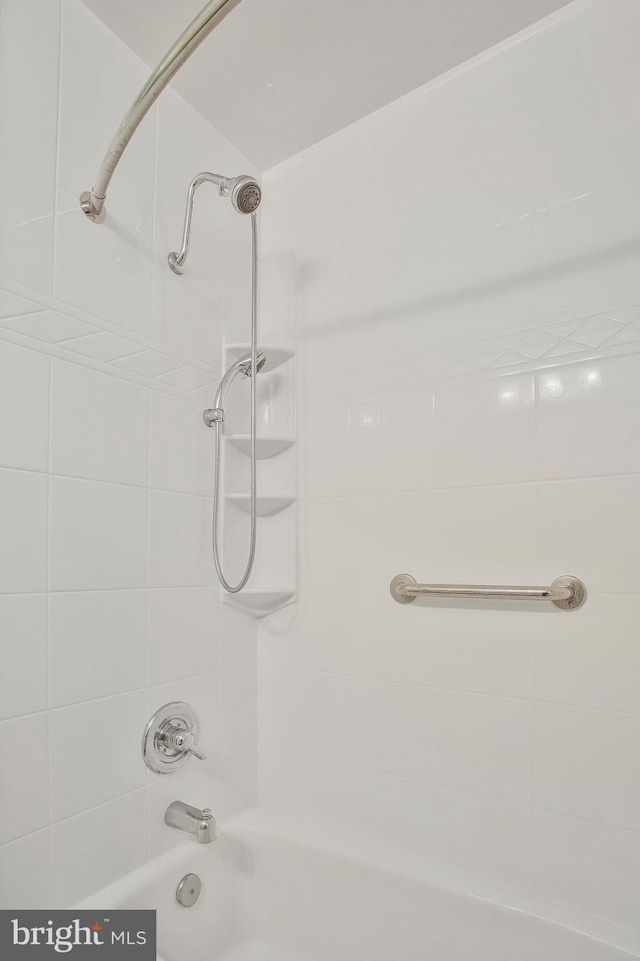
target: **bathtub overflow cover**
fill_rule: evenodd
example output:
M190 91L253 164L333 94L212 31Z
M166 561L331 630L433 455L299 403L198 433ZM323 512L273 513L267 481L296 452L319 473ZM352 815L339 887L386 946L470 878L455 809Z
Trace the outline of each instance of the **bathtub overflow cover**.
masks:
M201 880L196 874L190 873L181 879L177 887L176 894L176 899L183 907L190 907L194 905L200 896L201 890Z

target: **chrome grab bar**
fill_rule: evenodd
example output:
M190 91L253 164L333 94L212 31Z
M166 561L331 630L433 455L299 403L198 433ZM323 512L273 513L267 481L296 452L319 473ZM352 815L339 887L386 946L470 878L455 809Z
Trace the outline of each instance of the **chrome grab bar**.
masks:
M114 136L105 155L93 188L80 195L80 208L93 223L103 223L105 216L104 205L109 184L121 157L137 128L161 93L195 50L211 32L220 20L216 15L229 5L233 6L240 0L210 0L185 30L159 63L139 93Z
M586 588L583 582L575 576L567 575L556 578L549 587L539 587L491 585L417 584L415 577L409 574L399 574L394 577L390 585L391 596L399 603L404 604L411 603L418 597L470 598L508 600L536 600L549 601L563 610L575 610L584 604L587 594Z

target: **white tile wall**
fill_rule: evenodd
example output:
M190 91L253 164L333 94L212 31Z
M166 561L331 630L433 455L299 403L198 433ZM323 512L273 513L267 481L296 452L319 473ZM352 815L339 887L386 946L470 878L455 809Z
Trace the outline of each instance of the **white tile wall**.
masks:
M47 590L47 507L48 483L46 474L1 469L0 474L0 515L3 532L3 550L0 556L0 581L3 593L41 592Z
M47 597L43 594L0 595L0 641L2 652L2 671L0 675L0 717L5 718L30 714L46 710L48 705L47 650Z
M219 625L218 588L201 587L180 588L175 587L166 589L153 589L148 595L149 637L149 680L151 684L158 684L199 673L210 673L218 669ZM185 653L183 657L176 657L176 646Z
M192 273L178 280L167 270L166 253L180 236L187 183L203 167L233 174L254 168L173 92L139 129L113 182L105 226L93 227L80 213L76 196L90 185L107 143L149 70L76 0L0 0L0 654L0 752L1 756L0 907L66 906L133 869L180 834L167 830L156 785L140 758L140 738L149 715L173 697L189 700L201 718L206 777L189 767L171 779L169 801L179 795L224 817L256 800L255 622L226 620L223 659L218 592L208 558L212 469L211 438L202 424L198 389L217 381L222 336L237 336L237 316L245 317L246 299L228 269L222 208L213 192L199 211ZM233 255L248 255L246 223L234 217ZM218 694L220 666L232 681L224 706ZM213 283L212 250L221 265Z
M147 837L143 829L147 813L147 799L145 790L140 789L70 818L59 821L51 826L51 875L52 883L51 902L56 907L65 907L84 898L89 890L101 888L142 864L147 858Z
M0 834L0 844L33 832L47 825L49 820L49 784L48 780L49 720L46 712L0 722L2 767L7 772L0 788L1 806L4 816Z
M137 488L55 476L51 480L50 586L55 591L133 588L146 587L147 555L147 492Z
M211 539L210 524L212 503L210 498L156 491L150 493L149 534L149 584L154 587L212 585L215 577L211 555Z
M261 799L296 818L340 827L565 907L637 929L638 781L632 761L638 752L637 557L639 267L636 108L638 7L632 0L595 0L555 26L270 172L265 189L263 331L303 347L301 604L260 624ZM164 261L179 239L187 183L200 168L253 172L250 163L171 92L138 131L110 193L107 224L98 230L79 215L76 202L147 69L76 0L2 0L0 40L0 470L0 620L7 680L0 678L4 832L0 838L0 879L12 876L16 863L37 878L29 890L0 884L1 905L69 904L180 840L162 826L162 811L177 792L223 816L255 800L255 629L235 611L218 610L209 551L211 447L203 437L196 392L218 378L222 335L245 339L247 232L214 193L202 194L188 275L176 279ZM577 615L500 605L392 605L386 585L402 569L433 580L543 582L569 570L585 578L589 602ZM206 759L170 781L148 776L136 751L147 714L174 697L190 700L200 715ZM87 138L87 103L100 101Z
M49 676L51 707L58 707L144 688L147 678L147 594L146 590L111 591L52 593L49 603Z
M78 813L145 785L146 769L140 762L140 748L131 735L136 728L145 729L147 704L145 691L138 691L113 697L95 699L84 703L51 711L51 814L54 822Z
M54 360L52 364L51 425L51 468L54 473L141 486L145 486L147 481L149 420L148 416L149 392L140 387L88 369Z
M46 471L48 466L48 420L46 416L49 402L49 359L39 354L7 344L3 349L0 361L0 454L2 466L42 471ZM23 430L26 424L29 430Z
M3 906L38 910L42 904L49 904L51 899L50 870L50 845L49 830L45 829L30 834L0 847L0 896Z
M514 900L532 894L559 916L640 929L637 892L640 834L637 764L640 708L638 514L640 367L640 267L637 123L629 121L640 71L632 39L640 28L640 8L630 0L600 0L578 5L564 20L407 99L268 172L265 183L263 315L274 337L299 339L301 350L301 591L297 608L264 620L259 627L260 799L321 832L334 826L515 889ZM425 602L399 607L388 596L388 583L401 570L431 582L546 584L562 573L576 573L590 589L586 607L573 614L531 605Z

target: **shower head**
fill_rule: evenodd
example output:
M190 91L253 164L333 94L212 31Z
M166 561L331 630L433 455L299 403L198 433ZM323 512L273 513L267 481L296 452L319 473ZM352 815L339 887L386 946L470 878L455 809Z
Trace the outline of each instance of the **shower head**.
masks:
M189 250L194 198L195 192L202 184L207 182L215 184L221 197L230 197L234 209L243 214L255 214L261 202L261 187L255 178L246 175L230 178L204 171L197 175L190 184L188 192L181 250L171 252L168 256L168 261L171 268L176 274L182 274Z
M251 352L240 358L230 366L225 373L219 385L214 402L213 410L222 410L224 399L231 384L237 375L241 374L245 377L250 377L252 374ZM256 368L256 372L260 373L266 362L267 358L264 352L257 353Z
M240 176L228 182L228 188L230 192L232 204L237 211L243 214L251 214L255 212L260 204L261 200L261 190L260 186L256 180L248 176Z
M252 371L251 354L249 353L237 361L235 366L237 366L239 371L244 377L248 377L252 376ZM258 352L256 359L256 372L260 373L264 367L267 359L265 352Z

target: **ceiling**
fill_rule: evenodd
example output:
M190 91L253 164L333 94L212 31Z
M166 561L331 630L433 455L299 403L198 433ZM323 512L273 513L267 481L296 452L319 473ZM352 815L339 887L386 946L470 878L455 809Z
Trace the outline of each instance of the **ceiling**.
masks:
M177 90L263 171L410 91L567 4L567 0L337 0L240 0L183 68L174 83ZM203 0L84 0L87 6L153 68L204 4Z

